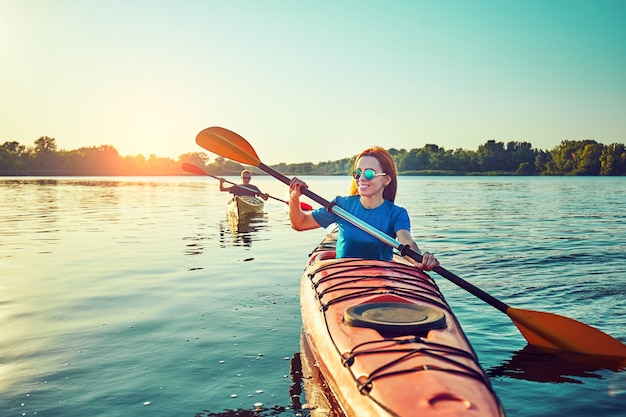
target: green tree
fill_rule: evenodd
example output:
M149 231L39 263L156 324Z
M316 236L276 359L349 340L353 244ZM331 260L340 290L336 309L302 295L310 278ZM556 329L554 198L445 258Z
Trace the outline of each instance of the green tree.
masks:
M600 167L601 169L600 159L604 146L594 141L591 141L583 146L577 153L576 164L574 171L574 174L579 175L600 175Z
M411 149L397 161L397 168L400 172L405 171L413 171L426 170L430 169L430 159L428 154L422 150L415 149Z
M507 143L506 149L507 161L507 171L513 171L525 175L534 174L535 170L535 157L536 153L529 142L512 142Z
M47 136L43 136L33 142L36 144L34 149L35 153L47 153L45 152L51 153L56 152L57 149L56 140Z
M56 140L47 136L43 136L33 142L35 143L33 159L34 168L38 174L47 174L58 173L59 163L58 165L59 160L58 155L56 152L57 149Z
M133 156L126 156L122 158L121 163L121 171L124 172L124 175L141 175L146 172L147 168L147 161L144 155L140 154Z
M436 170L441 170L445 169L445 149L433 144L426 144L423 148L421 152L427 157L427 163L425 169Z
M19 156L25 153L26 149L27 148L23 145L19 144L19 142L15 141L8 142L8 141L1 145L0 148L1 148L5 150L10 154L14 155Z
M552 161L550 152L541 151L537 151L535 158L535 173L542 174L547 173L548 164Z
M560 145L550 151L552 161L547 164L548 173L552 175L599 175L599 158L602 150L598 146L599 144L594 140L573 141L569 140L563 140Z
M26 147L15 141L8 141L0 146L0 172L8 174L18 174L23 165L23 160L26 154Z
M506 155L504 145L502 142L497 142L494 140L488 140L485 144L479 146L477 153L478 160L481 172L501 171L506 170Z
M626 149L624 145L615 143L604 147L600 156L600 162L601 166L600 171L600 175L617 175L621 176L626 175Z
M122 161L117 150L111 144L91 147L83 147L70 151L62 151L58 153L59 167L65 173L70 173L76 175L123 175L122 166Z
M547 166L548 168L548 173L552 175L561 175L573 172L576 162L576 152L579 147L579 143L569 140L563 140L559 145L550 151L551 159Z
M209 162L210 158L206 153L202 152L193 152L189 153L181 154L178 159L179 164L185 163L189 163L203 168L206 168Z
M466 150L462 149L457 149L451 153L450 164L449 169L450 169L456 172L475 172L479 170L479 164L478 157L475 151Z
M207 172L213 175L240 175L241 171L243 170L243 166L239 163L228 160L221 156L218 156L213 163L207 166Z

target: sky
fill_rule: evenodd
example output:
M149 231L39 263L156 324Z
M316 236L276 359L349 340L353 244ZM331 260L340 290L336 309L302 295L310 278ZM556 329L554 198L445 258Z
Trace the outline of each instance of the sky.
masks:
M0 0L0 143L15 141L30 147L41 135L55 138L59 151L112 144L122 156L142 154L176 159L183 153L205 151L195 143L196 134L208 126L221 126L234 131L247 139L264 164L332 161L353 156L371 145L408 150L434 144L447 149L476 150L488 140L530 142L535 149L550 150L565 140L593 139L606 145L626 141L626 0L527 0L523 1L451 0L327 0L309 1L287 0Z

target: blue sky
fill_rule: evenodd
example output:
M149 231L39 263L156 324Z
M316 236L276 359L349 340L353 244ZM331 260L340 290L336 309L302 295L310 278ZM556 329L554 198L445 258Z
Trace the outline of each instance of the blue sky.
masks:
M246 137L264 163L318 162L349 157L372 145L409 149L435 144L448 149L475 149L488 140L530 142L535 148L549 150L564 140L594 139L603 144L626 143L626 0L432 1L356 1L236 0L232 1L64 0L0 0L0 143L14 140L30 147L41 135L55 138L60 149L74 149L85 146L112 145L123 155L149 154L175 158L186 152L204 151L195 144L195 134L209 126L224 126Z

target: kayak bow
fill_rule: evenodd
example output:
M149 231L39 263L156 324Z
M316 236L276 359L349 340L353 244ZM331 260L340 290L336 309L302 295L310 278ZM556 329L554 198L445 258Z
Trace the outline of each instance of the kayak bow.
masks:
M433 280L427 275L399 256L392 261L353 259L335 259L332 237L328 237L310 258L301 282L301 312L303 323L301 343L304 376L307 402L314 407L333 408L331 415L360 416L468 416L484 417L505 415L499 401L459 323ZM312 386L317 369L322 380L317 386Z

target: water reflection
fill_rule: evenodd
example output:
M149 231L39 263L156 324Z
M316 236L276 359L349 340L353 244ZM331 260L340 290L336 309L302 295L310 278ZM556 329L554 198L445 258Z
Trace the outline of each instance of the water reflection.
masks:
M333 414L328 414L320 415L311 410L309 405L301 402L304 387L309 376L303 373L303 364L300 352L295 352L290 361L290 376L291 384L289 388L289 395L292 403L288 406L282 406L278 405L267 407L261 403L256 403L254 408L246 409L240 409L224 410L220 412L214 412L209 410L205 410L195 413L193 417L268 417L287 416L310 417L333 417Z
M583 384L585 379L604 379L603 370L611 370L615 371L626 370L626 364L623 359L600 358L594 356L563 352L549 352L526 344L524 348L514 353L508 361L487 370L487 374L493 378L505 376L511 378L535 382Z
M210 240L210 237L200 234L193 236L186 236L182 238L186 242L185 245L184 255L199 255L205 252L206 245L206 241Z
M267 227L268 221L265 213L253 213L241 216L227 215L226 221L220 223L220 243L221 247L234 246L239 246L250 247L253 241L258 239L258 232Z
M291 384L289 388L289 396L292 402L287 406L276 405L268 408L263 403L257 403L254 408L246 409L239 408L217 412L209 410L205 410L195 413L193 417L270 417L287 416L310 417L342 417L341 407L333 395L317 365L304 335L300 334L300 352L296 352L290 360L290 375Z
M226 215L224 219L217 221L217 225L212 223L211 227L198 228L197 233L183 237L183 241L185 242L184 255L202 255L212 245L215 240L215 236L212 232L212 226L217 226L218 243L220 248L237 247L251 247L253 242L260 240L259 236L259 232L268 227L268 219L266 213L256 213L239 217L239 216Z

